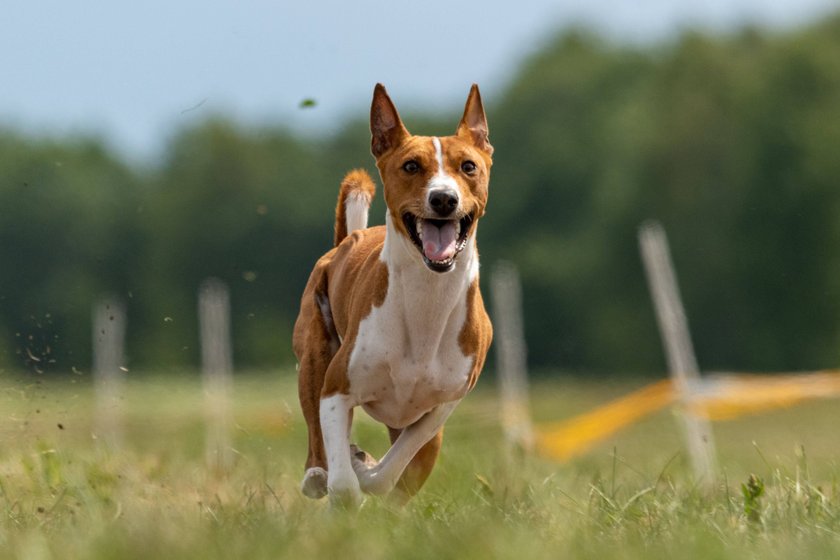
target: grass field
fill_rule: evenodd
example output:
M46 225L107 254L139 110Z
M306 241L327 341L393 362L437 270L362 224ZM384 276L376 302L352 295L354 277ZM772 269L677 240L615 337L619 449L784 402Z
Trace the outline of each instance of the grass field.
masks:
M330 513L325 503L306 500L298 491L305 451L305 430L298 411L293 375L238 376L235 389L236 465L226 477L209 472L204 465L201 389L195 378L186 375L148 376L129 381L124 396L125 441L121 451L108 453L92 438L92 397L87 378L15 377L0 373L0 557L36 559L63 558L445 558L670 558L840 558L840 504L836 401L823 401L714 425L720 458L721 484L705 493L692 482L681 447L677 422L670 412L658 414L622 432L568 465L506 455L497 423L495 392L490 379L484 379L448 422L442 458L422 493L402 511L393 511L379 499L369 498L357 514ZM639 386L643 381L560 378L533 386L533 413L541 422L569 417ZM385 452L384 429L357 414L355 440L376 455ZM741 489L754 473L750 498Z

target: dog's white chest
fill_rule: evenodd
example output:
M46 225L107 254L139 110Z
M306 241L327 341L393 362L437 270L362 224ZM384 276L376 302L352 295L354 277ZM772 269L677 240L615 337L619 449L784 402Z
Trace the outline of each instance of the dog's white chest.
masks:
M395 428L402 428L414 422L441 403L459 399L466 393L474 358L463 353L458 339L466 319L466 290L460 285L449 285L439 282L433 286L412 286L410 282L402 285L391 284L383 304L361 321L349 362L348 373L351 395L357 405L362 405L373 418Z

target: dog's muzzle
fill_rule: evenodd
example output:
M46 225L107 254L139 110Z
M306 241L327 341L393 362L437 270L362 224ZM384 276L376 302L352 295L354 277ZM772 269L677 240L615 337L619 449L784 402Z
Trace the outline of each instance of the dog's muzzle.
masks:
M407 212L403 216L403 221L411 239L420 252L427 267L436 272L447 272L453 268L458 254L465 248L474 220L474 214L468 214L458 218L445 219L437 218L422 218ZM446 200L440 204L450 204ZM450 209L449 216L454 212Z

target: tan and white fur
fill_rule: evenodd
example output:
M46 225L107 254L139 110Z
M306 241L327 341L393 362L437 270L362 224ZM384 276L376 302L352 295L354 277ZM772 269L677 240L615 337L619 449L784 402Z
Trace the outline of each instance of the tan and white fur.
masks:
M492 152L484 110L477 85L472 87L456 134L445 137L412 136L405 128L383 85L376 85L371 110L372 151L381 177L387 209L385 226L367 228L367 212L375 190L371 177L362 170L351 171L342 182L336 212L335 247L317 261L304 292L292 342L299 362L299 395L309 434L309 449L302 491L312 499L329 495L332 504L360 505L363 494L390 495L402 503L416 493L428 477L440 451L443 424L479 376L493 333L479 290L479 259L476 243L477 222L485 214ZM359 407L388 427L392 446L378 462L349 442L354 408Z

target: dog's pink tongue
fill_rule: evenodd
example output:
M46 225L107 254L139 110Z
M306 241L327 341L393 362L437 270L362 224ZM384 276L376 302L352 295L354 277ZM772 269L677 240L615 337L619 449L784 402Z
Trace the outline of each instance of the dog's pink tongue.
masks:
M423 220L423 251L425 256L432 261L443 261L455 255L456 251L457 239L454 221L447 221L442 227L437 227L434 222L427 220Z

